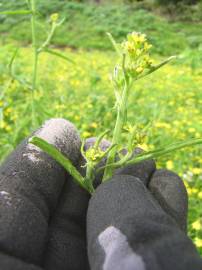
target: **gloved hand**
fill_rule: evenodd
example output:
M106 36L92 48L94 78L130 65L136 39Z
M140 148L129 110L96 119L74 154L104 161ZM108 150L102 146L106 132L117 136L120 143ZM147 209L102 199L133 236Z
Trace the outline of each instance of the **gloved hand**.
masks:
M175 173L165 170L156 170L154 162L150 160L123 168L116 171L112 179L102 184L98 187L90 200L88 209L87 220L88 256L91 270L166 270L202 270L202 262L193 244L186 235L187 204L187 195L186 190L182 181Z
M186 196L184 188L180 179L171 173L162 171L155 171L155 165L153 161L149 161L122 169L116 171L115 175L111 181L100 185L90 201L89 210L88 205L90 197L85 190L76 185L60 165L47 155L34 146L29 144L24 140L5 162L0 169L0 269L4 270L15 269L25 270L50 269L65 269L82 270L89 269L87 254L86 231L86 213L88 208L87 224L88 238L88 253L91 269L127 269L136 269L141 270L143 266L147 265L149 269L182 269L173 267L173 262L177 255L182 259L191 263L194 268L185 268L183 264L183 269L196 269L197 263L201 263L195 249L181 229L185 229L186 219ZM62 152L69 157L76 166L80 166L83 161L80 154L80 140L76 130L72 124L62 119L54 119L49 121L34 134L53 144ZM91 146L94 140L88 140L86 148ZM109 143L103 141L102 148L108 147ZM182 251L189 254L186 258L182 257ZM172 263L170 268L163 267ZM101 182L98 175L97 183ZM164 257L166 251L168 256Z
M88 205L89 194L74 183L66 171L56 162L45 153L38 148L28 143L26 138L9 157L0 168L0 270L24 270L55 269L53 270L72 269L78 270L83 269L88 269L88 265L86 243L86 213ZM75 165L78 165L80 158L80 138L74 126L66 120L60 119L53 119L46 122L42 128L35 132L35 135L41 137L54 145L64 154L68 156Z

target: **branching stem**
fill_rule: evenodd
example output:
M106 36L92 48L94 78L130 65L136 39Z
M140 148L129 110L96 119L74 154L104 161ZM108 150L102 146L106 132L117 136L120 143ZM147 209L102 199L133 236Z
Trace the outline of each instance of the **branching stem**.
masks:
M119 144L120 142L120 138L122 129L124 124L126 120L127 114L127 105L129 90L129 79L126 74L125 71L125 55L123 55L122 69L124 74L124 87L123 87L121 99L120 103L117 104L117 115L116 122L115 126L112 140L112 144ZM111 178L112 177L114 168L110 166L107 166L108 165L114 162L116 154L116 148L115 148L109 153L108 157L105 171L104 170L103 182Z

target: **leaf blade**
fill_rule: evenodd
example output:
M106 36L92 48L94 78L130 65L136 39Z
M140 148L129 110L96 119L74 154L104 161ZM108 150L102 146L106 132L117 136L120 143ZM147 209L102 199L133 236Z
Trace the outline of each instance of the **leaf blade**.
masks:
M53 50L49 49L46 49L43 51L53 55L63 59L64 60L65 60L72 63L73 64L75 64L75 62L70 58L65 55L62 54Z
M118 45L113 37L111 33L108 32L106 33L113 46L115 50L119 56L123 56L122 55L118 46Z
M0 15L27 15L32 14L32 11L30 10L12 10L14 11L10 10L12 11L4 11L0 12Z
M71 161L60 152L55 147L44 140L43 139L36 136L34 136L29 139L29 143L33 144L41 149L49 155L54 159L61 165L66 169L73 178L75 182L88 191L89 191L88 187L85 185L85 181L83 177L74 166Z

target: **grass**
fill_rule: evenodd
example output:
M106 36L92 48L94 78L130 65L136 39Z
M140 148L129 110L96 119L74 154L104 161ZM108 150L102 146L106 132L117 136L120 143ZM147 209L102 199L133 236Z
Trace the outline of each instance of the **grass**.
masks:
M68 2L62 15L66 14L66 22L55 36L53 45L61 50L76 62L76 66L48 54L41 55L39 59L39 83L35 93L36 105L36 126L40 125L47 119L54 117L65 117L75 124L84 138L97 135L107 129L114 130L115 110L111 110L114 103L113 89L109 82L109 75L114 63L115 56L106 37L105 32L110 31L119 40L129 32L133 30L143 31L148 34L153 44L157 63L165 55L180 54L179 59L174 63L170 64L148 78L137 83L129 101L129 121L138 123L141 127L149 122L153 123L146 142L141 146L145 149L152 149L166 143L171 143L177 140L191 138L198 138L202 136L202 102L201 81L202 69L201 64L202 58L201 53L202 47L201 22L195 23L176 21L172 23L168 20L140 7L136 8L123 5L115 5L101 6L78 4ZM23 80L27 79L31 80L32 63L29 28L27 17L1 17L0 20L5 23L0 25L1 38L0 57L0 158L1 162L31 130L31 92L8 76L7 67L16 47L24 46L19 50L15 64L15 73ZM175 153L158 161L158 167L164 167L175 171L184 179L189 195L190 206L188 227L190 236L196 244L200 253L202 254L202 226L196 226L196 222L202 221L202 167L201 146L194 148L189 148ZM39 25L38 37L40 42L46 35L46 30L49 25L46 14L58 11L54 5L43 7L45 1L40 0L39 4L41 8L40 18L42 22L47 21L45 26ZM12 7L23 4L15 1L5 2ZM69 48L65 48L68 44Z

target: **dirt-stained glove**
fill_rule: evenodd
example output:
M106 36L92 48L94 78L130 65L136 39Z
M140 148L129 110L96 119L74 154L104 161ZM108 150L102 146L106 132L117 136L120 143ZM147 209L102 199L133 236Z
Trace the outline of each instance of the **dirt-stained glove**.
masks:
M59 164L38 148L28 143L26 138L9 157L0 168L0 270L31 270L48 269L61 270L65 269L82 270L89 269L86 248L86 213L88 205L89 194L74 183L69 175ZM64 154L69 157L76 166L80 158L80 139L76 129L71 123L63 119L53 119L46 122L44 126L34 133L36 135L46 140L54 145Z
M172 172L165 170L156 170L154 161L146 161L148 162L138 164L118 170L112 179L102 184L98 187L90 200L88 209L87 222L88 253L91 270L172 270L202 270L202 261L197 253L196 249L191 241L186 235L187 201L187 197L186 190L180 178Z

